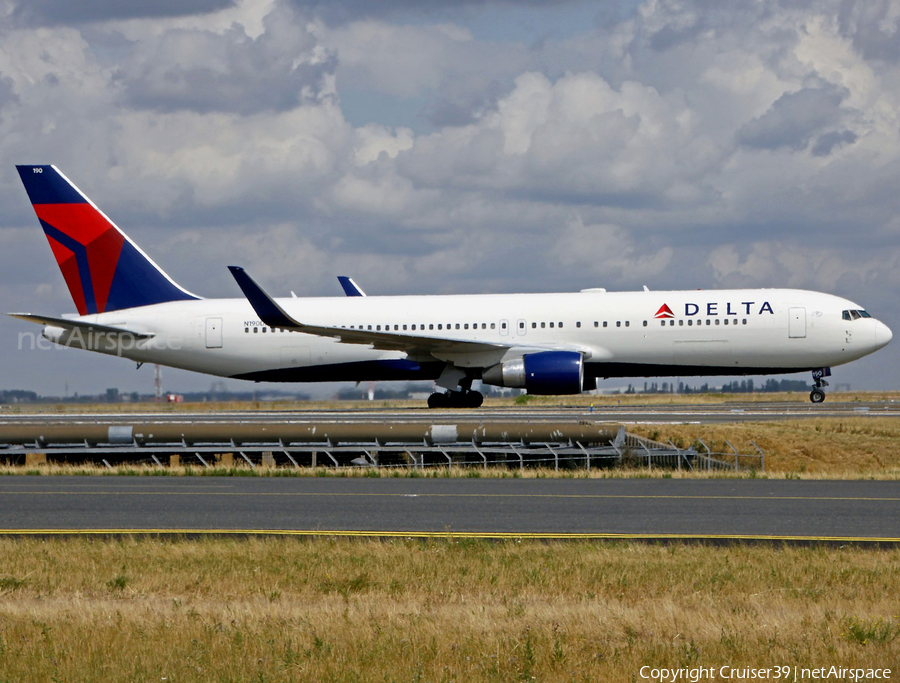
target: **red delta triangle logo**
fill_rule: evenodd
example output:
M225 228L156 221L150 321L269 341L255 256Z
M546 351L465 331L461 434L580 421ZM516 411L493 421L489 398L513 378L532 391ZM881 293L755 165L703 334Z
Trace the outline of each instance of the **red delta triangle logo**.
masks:
M656 313L654 317L658 319L667 319L675 317L672 311L667 304L663 304Z

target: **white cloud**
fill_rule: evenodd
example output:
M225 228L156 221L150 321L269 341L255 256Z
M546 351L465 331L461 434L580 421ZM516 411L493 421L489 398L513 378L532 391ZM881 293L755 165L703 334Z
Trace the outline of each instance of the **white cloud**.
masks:
M735 6L704 0L646 2L633 18L587 26L581 33L526 46L457 24L449 4L432 23L402 21L402 9L329 27L312 6L291 8L285 0L245 1L202 15L120 19L86 27L0 27L0 156L12 162L55 162L176 278L200 294L235 295L224 265L241 261L274 287L318 294L338 293L332 277L341 272L353 275L371 292L563 290L585 287L798 286L838 292L900 320L900 308L884 290L899 285L900 55L895 7L879 2L764 2ZM0 295L25 307L65 309L67 296L12 169L0 176ZM416 108L429 125L394 127L365 108L370 94ZM348 113L349 89L361 93ZM20 247L25 224L35 233ZM503 6L514 22L515 3Z

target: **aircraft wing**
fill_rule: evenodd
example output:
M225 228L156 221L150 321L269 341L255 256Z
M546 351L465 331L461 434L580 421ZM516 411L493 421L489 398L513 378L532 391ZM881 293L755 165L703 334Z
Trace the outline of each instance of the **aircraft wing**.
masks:
M347 297L351 297L355 296L364 297L367 295L352 278L347 276L338 276L337 278Z
M510 348L511 344L474 341L383 331L376 331L312 325L299 322L291 316L239 266L229 266L230 271L262 322L271 327L287 329L314 335L336 338L345 343L368 345L380 350L393 350L410 352L421 351L442 355L450 353L473 353Z
M74 319L59 318L25 313L9 313L8 315L27 321L61 328L69 330L79 330L85 333L121 335L127 335L139 340L150 339L156 335L149 333L139 332L120 327L100 324Z

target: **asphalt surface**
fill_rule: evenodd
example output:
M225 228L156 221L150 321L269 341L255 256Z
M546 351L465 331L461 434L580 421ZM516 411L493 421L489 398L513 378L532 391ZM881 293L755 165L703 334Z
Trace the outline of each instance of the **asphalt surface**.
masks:
M900 417L900 402L842 402L830 400L822 404L787 402L730 402L706 405L655 405L597 406L592 410L586 406L559 407L485 408L473 410L430 410L423 408L389 409L379 408L331 411L313 410L192 411L179 409L170 411L122 413L87 412L83 413L24 414L0 413L0 424L47 423L128 423L140 421L185 422L198 423L278 421L367 422L404 422L437 423L483 421L523 421L527 422L587 420L626 423L714 423L833 417L863 416L875 418L886 417Z
M279 532L354 535L397 535L446 534L498 536L606 537L878 540L900 544L900 481L711 480L643 479L471 479L355 478L44 476L0 476L0 533L120 532L157 530L163 532Z

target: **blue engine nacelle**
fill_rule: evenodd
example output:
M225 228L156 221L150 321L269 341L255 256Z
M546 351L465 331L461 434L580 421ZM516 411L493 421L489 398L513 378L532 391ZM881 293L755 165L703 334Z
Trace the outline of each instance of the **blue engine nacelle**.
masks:
M521 358L506 361L485 370L482 376L483 382L493 385L526 389L529 394L542 395L580 394L584 387L584 363L582 354L578 352L562 351L548 351L525 355Z

